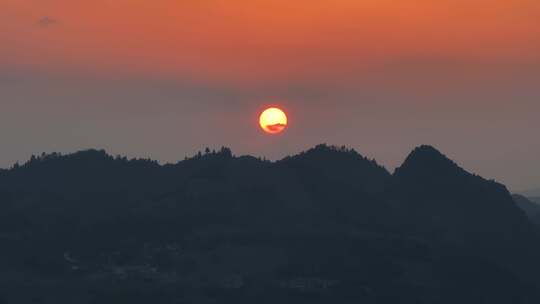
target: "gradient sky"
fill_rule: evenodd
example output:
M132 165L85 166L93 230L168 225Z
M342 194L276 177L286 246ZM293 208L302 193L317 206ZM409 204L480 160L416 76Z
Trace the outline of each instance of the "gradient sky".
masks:
M533 0L205 0L0 0L0 167L8 167L16 161L24 161L34 153L58 151L68 152L91 147L104 148L113 154L153 158L164 162L175 161L206 147L230 146L236 154L252 154L275 159L322 142L347 145L393 170L413 147L420 144L431 144L471 171L507 184L514 190L540 187L540 1ZM257 127L257 114L266 105L281 105L290 115L290 128L281 136L271 137L262 133Z

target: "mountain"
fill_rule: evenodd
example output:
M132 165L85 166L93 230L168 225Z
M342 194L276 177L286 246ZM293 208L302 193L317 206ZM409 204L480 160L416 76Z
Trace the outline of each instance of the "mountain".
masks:
M540 203L534 201L534 199L530 199L518 194L514 194L513 197L514 201L527 215L531 222L540 228Z
M528 197L540 197L540 188L536 188L538 189L532 189L521 191L520 192L521 195Z
M470 173L466 171L431 146L422 146L417 148L408 156L403 165L396 170L394 196L402 200L402 212L409 214L406 218L414 228L419 227L418 233L434 241L465 248L469 252L490 258L504 264L513 269L532 277L536 276L538 268L532 269L530 263L524 261L532 261L540 250L537 243L537 232L529 222L524 212L517 207L505 186ZM516 251L520 252L521 258L516 260ZM425 226L433 227L426 232Z
M534 217L538 215L540 215L540 204L524 196L517 194L513 194L515 195L512 195L514 201L530 218Z
M503 185L469 173L431 146L421 146L414 150L393 174L350 148L320 145L301 153L273 163L250 156L235 157L229 149L203 153L174 164L161 165L151 160L113 157L100 150L83 151L68 155L53 154L34 157L28 162L0 172L0 241L3 245L3 257L0 261L0 303L277 303L537 303L540 244L536 230Z

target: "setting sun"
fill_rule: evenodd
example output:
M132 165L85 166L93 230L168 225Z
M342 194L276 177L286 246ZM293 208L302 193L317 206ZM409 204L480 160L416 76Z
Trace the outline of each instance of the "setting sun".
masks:
M261 127L266 133L273 134L277 134L283 132L287 125L287 117L284 111L278 108L273 107L267 109L260 114L259 122Z

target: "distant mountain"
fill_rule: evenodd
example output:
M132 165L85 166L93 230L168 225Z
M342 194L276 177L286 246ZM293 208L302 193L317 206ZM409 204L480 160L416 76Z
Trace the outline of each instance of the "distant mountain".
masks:
M531 222L540 228L540 203L537 202L532 199L527 198L521 195L514 194L513 198L515 202L527 215Z
M513 194L515 195L512 195L514 201L529 217L533 217L537 215L540 215L540 204L524 196L517 194Z
M536 189L532 189L521 191L519 193L524 196L527 197L540 197L540 188Z
M113 157L101 150L89 150L67 155L53 154L34 157L28 162L0 172L0 241L4 245L0 263L0 303L157 303L506 303L538 303L540 241L536 230L504 186L469 173L434 148L426 145L416 148L393 174L377 163L348 148L321 145L273 163L250 156L235 157L227 147L215 152L200 153L176 164L160 165L154 161Z

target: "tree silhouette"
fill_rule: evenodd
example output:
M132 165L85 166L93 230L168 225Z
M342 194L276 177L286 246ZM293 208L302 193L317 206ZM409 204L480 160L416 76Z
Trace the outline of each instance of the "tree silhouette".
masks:
M227 146L211 152L209 148L177 163L161 165L151 159L131 159L121 156L112 157L102 150L88 150L66 155L54 153L33 157L26 163L0 172L0 241L3 245L0 278L6 285L3 291L8 299L31 293L60 304L76 298L85 303L174 303L181 300L187 303L489 303L537 303L540 244L536 227L517 206L504 186L467 172L434 148L422 146L414 150L393 174L375 162L344 146L330 146L324 144L275 162L249 156L236 157Z

